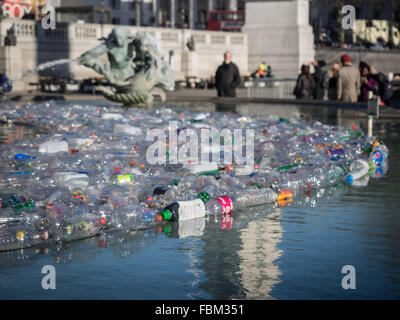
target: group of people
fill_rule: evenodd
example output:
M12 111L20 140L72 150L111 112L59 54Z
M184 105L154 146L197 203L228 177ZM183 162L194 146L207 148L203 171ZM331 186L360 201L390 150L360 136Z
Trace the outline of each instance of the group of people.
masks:
M251 76L253 78L273 78L271 66L266 66L266 62L262 62L259 66L257 70L252 73Z
M303 65L293 93L297 99L336 100L347 102L366 102L369 97L369 92L371 92L380 99L382 105L388 104L389 100L393 95L391 84L384 74L376 72L372 66L365 62L361 61L358 69L353 66L351 57L345 53L341 58L341 67L338 62L333 63L331 70L329 70L325 61L321 60L312 64L315 72L311 73L309 65Z

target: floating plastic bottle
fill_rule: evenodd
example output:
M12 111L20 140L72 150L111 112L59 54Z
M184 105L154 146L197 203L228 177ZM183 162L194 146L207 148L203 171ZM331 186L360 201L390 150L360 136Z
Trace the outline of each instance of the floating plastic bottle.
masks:
M369 169L370 169L368 162L362 159L360 159L353 162L350 166L349 173L346 177L346 182L350 185L354 183L354 181L359 179L368 174Z
M108 215L107 220L107 225L115 228L121 230L138 230L146 228L153 226L157 223L156 218L156 212L150 209L144 208L140 206L130 206L116 212L112 212Z
M36 231L33 227L22 222L17 225L6 228L0 228L0 248L3 250L13 250L25 248L29 247L43 243L49 238L49 234L47 231L41 232Z
M21 221L25 219L25 215L20 211L16 211L11 209L6 209L4 210L0 210L0 225L4 224L8 224Z
M184 201L179 201L171 204L164 209L161 213L157 215L156 220L160 222L164 220L171 221L181 221L198 218L204 217L206 212L205 208L204 203L201 199L194 199L196 200Z
M55 237L57 241L69 241L87 238L96 235L106 223L106 219L103 217L99 217L95 215L87 213L82 215L74 216L70 218L63 219L60 223L60 225L57 230Z
M51 154L61 152L68 152L68 143L65 141L50 140L41 144L39 147L39 152L43 153L47 153Z

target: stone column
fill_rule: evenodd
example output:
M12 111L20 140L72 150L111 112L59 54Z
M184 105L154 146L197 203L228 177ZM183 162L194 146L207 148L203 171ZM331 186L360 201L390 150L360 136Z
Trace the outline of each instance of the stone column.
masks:
M216 4L216 0L208 0L208 12L213 11L215 10Z
M238 7L238 1L236 0L229 0L229 4L228 9L230 11L237 11Z
M189 0L189 27L190 29L194 29L196 28L197 16L197 0Z
M136 22L136 26L141 26L141 17L142 19L141 11L142 5L141 0L136 0L135 2L135 6Z
M246 23L243 29L248 35L249 59L249 66L250 72L256 70L260 62L264 61L272 67L272 71L276 78L295 78L297 75L302 64L314 61L315 54L314 47L314 37L312 28L309 24L309 0L273 1L257 1L249 0L246 3Z
M21 62L22 60L21 46L20 44L16 46L0 46L0 58L1 64L0 71L5 73L9 79L18 79L22 74ZM28 88L26 79L22 79L13 83L13 90L16 91L24 90ZM33 78L29 80L34 80Z
M153 0L153 12L154 24L156 27L160 26L159 8L159 0Z
M170 0L170 22L171 28L175 28L176 26L176 0Z

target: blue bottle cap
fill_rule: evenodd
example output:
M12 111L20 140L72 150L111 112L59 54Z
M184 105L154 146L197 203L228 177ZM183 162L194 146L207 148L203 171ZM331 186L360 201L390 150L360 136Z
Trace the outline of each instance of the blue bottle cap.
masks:
M351 184L352 186L354 179L352 175L348 175L346 178L345 182L346 180L346 184L347 182L350 186Z

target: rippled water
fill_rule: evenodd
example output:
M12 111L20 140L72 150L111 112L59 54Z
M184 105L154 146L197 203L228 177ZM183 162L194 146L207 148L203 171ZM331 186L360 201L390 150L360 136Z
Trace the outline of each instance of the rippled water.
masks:
M350 188L342 186L319 191L303 202L298 201L282 208L254 208L236 215L231 228L220 221L194 220L191 225L176 225L124 234L110 234L57 247L37 248L0 254L0 298L35 299L263 299L400 299L400 199L398 194L400 157L399 144L400 122L378 121L375 125L375 135L386 143L390 150L389 175L379 180L371 179L367 188ZM326 123L349 125L360 124L365 129L367 121L354 119L337 119L334 111L294 108L290 113L297 112L305 118L316 118ZM56 269L56 290L44 291L41 286L42 277L41 270L44 265L54 265ZM344 275L341 271L344 265L353 265L356 271L356 290L343 290L341 284ZM242 105L236 107L236 112L276 113L289 111L281 106L277 107ZM206 104L206 108L216 108Z

